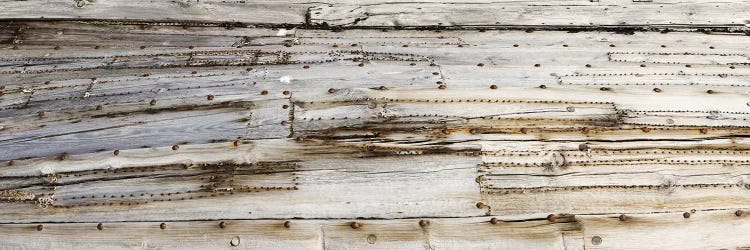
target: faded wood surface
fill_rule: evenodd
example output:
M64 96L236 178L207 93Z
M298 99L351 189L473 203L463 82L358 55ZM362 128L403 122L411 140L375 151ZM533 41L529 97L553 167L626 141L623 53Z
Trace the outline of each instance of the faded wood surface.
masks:
M742 1L712 3L701 1L407 1L268 1L6 1L0 0L0 249L150 248L377 249L683 249L748 248L746 212L750 207L750 156L748 152L750 64L745 14L750 5Z

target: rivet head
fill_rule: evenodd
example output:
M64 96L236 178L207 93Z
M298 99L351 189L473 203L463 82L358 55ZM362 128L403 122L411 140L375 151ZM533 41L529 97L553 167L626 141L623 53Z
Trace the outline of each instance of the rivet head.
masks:
M222 229L226 228L227 224L227 223L223 221L219 223L219 227Z
M208 95L207 98L207 100L211 101L209 100L214 100L214 96L212 95Z
M120 154L120 150L114 150L113 154L116 156L118 156Z
M658 93L659 92L663 91L659 88L654 88L653 91Z
M283 224L284 227L286 228L290 228L291 226L291 222L289 221L285 221Z
M176 144L172 146L172 150L178 150L179 149L179 145Z
M329 88L328 93L335 93L336 91L337 90L333 88Z
M744 213L744 211L740 210L736 210L734 214L739 217L743 215Z
M494 225L498 223L498 219L493 217L494 218L491 218L489 222Z
M100 223L97 225L97 229L101 231L102 229L103 231L104 227L102 223Z
M683 215L683 217L687 219L688 218L690 218L691 214L688 212L684 212Z
M156 103L156 101L157 100L153 99L148 103L151 105L155 105Z
M424 228L425 227L429 226L430 225L430 221L428 220L420 220L419 223L420 227Z
M160 229L165 230L167 228L167 224L166 223L162 223L159 225Z
M591 241L593 245L600 245L602 242L602 238L599 236L596 236L592 237Z
M350 226L353 229L357 229L361 227L361 224L357 222L352 222L351 221Z
M492 85L491 84L490 89L496 89L499 87L496 85Z
M41 231L44 230L44 226L40 224L41 225L37 225L36 227L37 231Z
M549 214L546 218L547 218L547 220L551 222L555 222L557 218L557 216L553 214Z

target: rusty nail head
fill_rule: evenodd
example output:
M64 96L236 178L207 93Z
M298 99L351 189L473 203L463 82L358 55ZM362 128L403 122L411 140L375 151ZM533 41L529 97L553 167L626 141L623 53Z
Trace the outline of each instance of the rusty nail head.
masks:
M155 105L156 104L156 100L154 99L152 99L149 104L151 105Z
M41 231L44 230L44 225L40 225L42 224L36 226L37 231Z
M97 105L96 108L96 110L102 110L103 106L102 108L102 105Z
M236 140L234 141L233 142L233 146L237 146L241 145L241 141L240 140Z
M659 88L654 88L653 91L658 93L659 92L663 91Z
M744 211L742 210L736 210L734 214L739 217L740 215L741 217L744 213Z
M303 69L308 69L311 67L307 65L305 65L304 67L303 65Z
M361 225L361 224L357 222L351 222L350 225L351 228L353 229L357 229L362 226Z
M213 100L214 98L214 96L212 95L208 95L207 98L207 100Z
M592 65L591 64L587 64L584 66L590 68Z
M442 84L441 86L440 84L438 88L441 89L446 89L446 85Z
M441 73L437 72L433 72L432 75L438 75Z
M285 90L285 91L282 92L283 95L290 95L290 91Z
M178 150L179 149L179 145L176 144L172 146L172 150Z
M547 218L547 220L551 222L555 222L557 218L557 216L553 214L549 214L546 218Z
M11 166L13 166L15 164L14 160L10 160L9 162L8 160L8 165Z
M496 85L492 85L491 84L490 89L496 89L499 87Z
M428 226L430 225L430 221L428 220L420 220L419 223L420 227L424 227L423 228Z
M261 90L261 95L267 95L268 93L268 91L267 90L263 90L262 92Z
M336 91L337 90L333 88L329 88L328 93L335 93Z
M283 105L282 106L283 109L288 109L289 107L289 105L285 105L287 104Z
M498 219L493 217L493 218L490 219L490 223L494 225L498 223Z
M68 154L66 153L61 154L58 158L58 159L62 161L62 160L66 160L68 158Z
M412 63L414 62L410 63L410 66L416 66L416 63Z
M477 202L475 206L477 206L475 207L482 209L480 208L485 208L486 206L485 204L481 202Z
M691 214L688 212L684 212L683 215L683 217L687 219L688 218L690 218Z
M219 227L222 229L226 228L227 223L223 221L219 223Z
M104 227L102 223L100 223L97 225L97 229L101 231L102 229L103 231Z
M608 46L612 47L616 47L616 45L615 44L611 44Z
M641 64L640 67L646 67L646 65L645 64Z
M44 117L45 116L45 112L43 111L39 111L38 114L39 117Z
M120 150L114 150L113 154L116 156L118 156L120 154Z
M534 67L539 67L542 65L540 64L534 64Z
M145 49L147 47L145 46L140 46L140 49Z
M603 91L609 91L612 89L608 87L601 87L600 90Z
M708 130L707 128L702 128L698 131L700 131L700 133L705 134L709 131Z
M484 63L480 63L476 65L479 67L484 67Z
M621 221L625 221L627 220L627 216L625 214L622 214L617 218Z
M587 127L584 127L581 129L582 133L589 133L590 131L591 130Z
M359 67L363 67L366 65L363 63L359 63L358 65Z
M528 129L526 128L521 128L520 131L521 133L526 134L528 131Z
M642 127L641 129L642 131L647 133L651 131L651 128L646 127Z
M285 221L283 224L284 227L286 228L290 228L291 226L291 222L289 221Z
M709 94L713 94L715 92L712 90L707 90L706 92Z
M166 223L162 223L159 225L160 229L165 230L167 228L167 224Z
M685 67L691 67L691 65L690 64L686 64Z
M548 88L545 86L547 85L540 85L539 88L544 89Z
M513 44L513 47L519 47L519 45L517 44Z

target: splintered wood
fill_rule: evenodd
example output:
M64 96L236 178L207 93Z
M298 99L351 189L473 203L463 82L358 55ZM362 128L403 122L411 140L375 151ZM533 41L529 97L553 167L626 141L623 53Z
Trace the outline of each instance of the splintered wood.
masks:
M750 5L744 2L594 0L410 2L406 1L233 1L0 1L0 249L213 249L217 248L270 249L720 249L750 248L748 213L750 209L750 46L746 24Z

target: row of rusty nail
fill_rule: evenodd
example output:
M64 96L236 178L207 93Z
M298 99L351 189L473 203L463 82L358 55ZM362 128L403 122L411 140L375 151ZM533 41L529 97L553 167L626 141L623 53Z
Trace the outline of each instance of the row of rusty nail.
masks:
M418 223L419 226L423 228L430 226L431 222L428 220L420 220ZM353 229L359 229L363 225L360 223L355 221L348 224ZM550 214L545 218L550 222L555 222L559 217L554 214ZM624 214L622 214L617 217L621 221L627 221L630 217ZM736 210L734 213L735 216L739 217L745 214L743 210ZM228 224L224 220L217 225L222 229L226 228ZM494 225L501 221L494 217L489 220L489 224L490 223ZM291 221L285 221L282 225L286 228L291 228ZM684 212L683 217L687 219L691 217L691 212ZM163 230L166 230L167 227L167 223L162 223L158 226ZM101 222L95 227L99 230L103 230L104 226ZM39 232L40 231L44 230L44 225L39 224L36 228ZM480 202L476 207L479 207Z
M419 226L424 228L430 225L430 221L428 220L421 220L418 222ZM353 229L357 229L361 227L362 225L361 223L354 221L356 222L352 222L348 225ZM224 221L222 221L218 223L219 228L223 229L227 227L228 223ZM291 228L292 223L290 222L292 221L286 221L282 224L284 228ZM165 230L167 229L167 224L165 223L160 223L159 226L160 229ZM104 225L103 223L99 223L96 227L100 231L104 229ZM40 224L41 225L37 225L36 229L39 231L43 231L44 229L44 225Z

